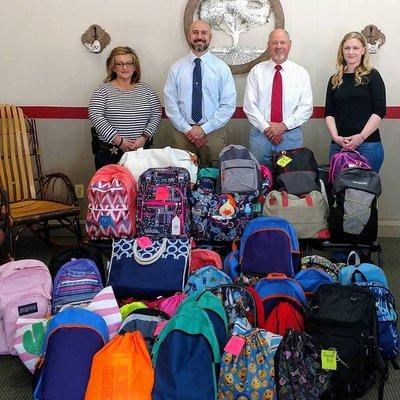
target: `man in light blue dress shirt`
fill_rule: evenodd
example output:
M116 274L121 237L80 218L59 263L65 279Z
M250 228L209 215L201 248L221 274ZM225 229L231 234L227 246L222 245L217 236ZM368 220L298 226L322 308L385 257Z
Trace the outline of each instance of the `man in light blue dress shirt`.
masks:
M207 22L199 20L192 23L189 29L188 41L191 48L191 52L173 64L170 69L164 89L166 113L176 130L173 136L173 147L188 150L196 154L200 159L200 166L208 165L214 160L218 160L220 151L226 146L226 134L224 127L234 113L236 106L236 91L232 74L227 64L212 54L208 50L212 36L211 29ZM199 82L194 82L194 69L197 64L201 70ZM201 91L192 88L196 84L201 85ZM194 102L199 108L198 112L194 112ZM201 61L195 61L198 57Z

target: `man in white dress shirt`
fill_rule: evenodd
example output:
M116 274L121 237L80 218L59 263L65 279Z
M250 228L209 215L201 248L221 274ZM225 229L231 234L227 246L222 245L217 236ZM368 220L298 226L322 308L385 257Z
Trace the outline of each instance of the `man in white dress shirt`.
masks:
M252 125L250 133L249 149L259 162L272 167L273 152L301 147L303 143L303 135L300 127L311 117L313 108L312 89L309 74L303 67L289 60L288 57L291 46L291 42L288 32L283 29L276 29L269 34L268 47L270 57L268 61L262 62L253 67L248 76L243 105L243 109Z
M226 146L226 134L224 127L234 113L236 106L236 92L233 77L228 65L212 54L208 50L212 37L211 29L208 23L200 19L191 24L188 35L188 41L192 51L172 65L164 88L166 113L176 130L173 136L173 147L188 150L199 156L201 165L208 165L214 160L218 160L220 151Z

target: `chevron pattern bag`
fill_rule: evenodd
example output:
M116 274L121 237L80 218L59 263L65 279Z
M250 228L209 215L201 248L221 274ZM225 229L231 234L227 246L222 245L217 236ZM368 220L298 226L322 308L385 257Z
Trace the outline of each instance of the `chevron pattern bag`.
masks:
M132 174L126 167L118 165L107 165L96 172L91 181L88 188L88 209L86 221L86 231L88 236L91 240L108 239L113 238L117 239L135 236L136 232L136 199L137 189L136 182Z

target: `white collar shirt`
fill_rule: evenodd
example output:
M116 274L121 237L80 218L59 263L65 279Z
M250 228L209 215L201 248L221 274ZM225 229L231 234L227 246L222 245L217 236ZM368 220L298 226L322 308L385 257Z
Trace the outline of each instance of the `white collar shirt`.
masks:
M282 65L281 71L283 88L283 122L289 130L300 126L306 122L312 114L313 108L313 98L310 77L307 71L301 66L287 59ZM275 73L275 63L271 60L260 63L253 67L248 76L246 88L244 97L243 108L251 124L262 132L270 126L271 99L271 95L273 80Z

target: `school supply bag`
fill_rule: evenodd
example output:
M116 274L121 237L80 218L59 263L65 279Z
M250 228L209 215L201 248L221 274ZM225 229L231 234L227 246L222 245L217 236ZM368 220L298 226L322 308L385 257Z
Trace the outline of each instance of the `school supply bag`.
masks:
M33 396L34 400L51 399L67 400L76 399L84 399L87 386L89 379L93 357L108 341L108 332L107 327L102 317L90 311L80 308L68 308L53 317L49 324L42 353L44 355L37 367L37 378L35 382Z
M275 186L279 191L283 191L298 196L315 191L320 191L320 187L318 166L312 151L305 147L295 149L276 152L273 159L273 163L275 175Z
M189 173L185 168L171 167L165 168L151 168L140 175L138 182L137 211L137 236L148 236L153 238L176 237L190 237L190 210L189 206L190 184L190 178Z
M346 149L342 148L340 152L333 155L331 159L329 164L328 181L331 184L333 184L340 173L346 169L351 168L359 168L369 170L373 170L369 164L367 159L356 150Z
M263 208L263 215L268 216L278 216L285 219L291 223L296 230L297 235L299 239L308 239L313 238L322 239L326 239L330 237L328 226L329 207L326 195L318 191L312 191L299 197L295 195L282 191L273 190L267 196Z
M40 261L31 259L26 260L12 261L1 266L0 273L0 354L17 354L13 347L16 328L16 323L19 317L44 318L50 314L51 308L51 299L52 283L49 271L45 264Z
M221 366L218 385L218 399L268 399L272 400L276 398L276 391L274 363L274 357L276 349L282 337L260 329L253 329L242 335L238 335L244 342L239 354L233 354L227 349L222 356L221 361Z
M228 254L224 263L224 269L233 280L241 273L252 276L265 276L273 272L283 273L288 277L293 277L300 258L299 247L296 231L292 224L281 218L277 217L267 217L263 216L254 219L248 223L241 238L239 250Z
M197 292L201 292L206 289L221 285L228 284L232 284L232 280L227 274L213 266L206 266L197 270L191 275L189 277L184 289L184 293L190 295Z
M380 378L379 398L383 399L383 387L387 372L387 367L382 358L378 346L378 340L377 321L374 296L369 290L356 286L344 286L337 284L321 285L309 301L309 305L306 311L306 332L319 342L324 350L332 349L336 350L337 369L333 371L330 391L337 398L355 398L363 395L374 383L379 372Z
M95 173L90 182L87 190L88 200L88 210L86 218L86 233L91 240L129 237L136 235L136 195L137 191L136 182L129 170L123 166L117 165L108 165L101 168Z
M56 314L65 306L71 306L89 303L103 288L102 279L98 269L92 260L81 258L83 259L73 260L63 265L59 270L54 278L52 308L52 314Z
M191 244L190 239L169 239L165 238L160 240L155 240L151 242L150 246L142 246L140 239L123 239L114 241L108 284L112 286L118 299L124 299L132 297L142 299L154 299L160 296L168 296L178 292L182 292L186 283Z
M278 396L279 400L319 400L329 387L331 371L322 369L321 358L321 347L318 342L306 333L297 331L292 329L288 329L279 345L275 355L275 370Z
M206 311L198 307L186 308L177 313L163 328L153 348L152 359L155 370L155 381L152 395L154 400L181 399L189 400L208 399L217 399L217 385L215 365L220 363L221 353L214 327Z
M377 200L382 191L380 177L375 171L359 168L347 168L338 175L333 184L333 194L334 200L329 219L329 225L333 241L339 241L361 243L371 243L377 239L378 219Z
M144 340L140 332L129 332L122 335L118 335L99 351L94 356L89 379L84 400L97 400L102 399L115 400L130 399L151 400L151 393L154 382L154 374L149 353L146 348Z
M260 279L257 283L254 288L261 298L263 303L265 320L261 327L278 335L283 336L288 328L304 331L304 313L308 303L303 290L297 281L287 277L283 274L273 273L264 278Z
M261 187L261 171L259 163L254 156L250 153L246 147L239 145L228 145L220 152L219 161L220 172L217 192L222 194L235 193L242 193L258 191Z

